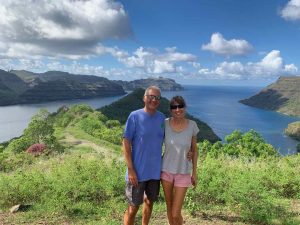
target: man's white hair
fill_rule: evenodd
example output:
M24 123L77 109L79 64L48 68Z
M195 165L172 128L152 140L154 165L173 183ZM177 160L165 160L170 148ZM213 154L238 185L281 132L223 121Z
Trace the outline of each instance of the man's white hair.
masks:
M145 91L144 96L148 94L150 90L157 90L160 94L161 92L161 91L159 87L155 86L149 86Z

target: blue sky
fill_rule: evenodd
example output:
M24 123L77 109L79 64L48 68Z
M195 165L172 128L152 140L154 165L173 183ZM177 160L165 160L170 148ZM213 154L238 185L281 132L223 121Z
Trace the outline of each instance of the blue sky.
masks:
M31 0L14 1L10 0L2 0L0 7L0 68L5 70L16 69L22 69L37 72L43 72L51 70L65 71L76 74L90 74L118 80L130 80L151 77L169 77L183 84L248 85L265 85L273 82L280 76L295 76L300 75L300 0L191 0L187 1L179 0L126 0L117 1L99 0L65 0L57 1L41 0L37 1Z

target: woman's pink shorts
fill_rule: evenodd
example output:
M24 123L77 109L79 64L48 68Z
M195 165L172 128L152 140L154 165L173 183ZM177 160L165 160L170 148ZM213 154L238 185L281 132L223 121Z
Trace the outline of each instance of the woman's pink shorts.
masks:
M188 187L192 186L191 179L191 175L189 174L175 174L163 171L161 173L161 179L169 182L174 184L175 187Z

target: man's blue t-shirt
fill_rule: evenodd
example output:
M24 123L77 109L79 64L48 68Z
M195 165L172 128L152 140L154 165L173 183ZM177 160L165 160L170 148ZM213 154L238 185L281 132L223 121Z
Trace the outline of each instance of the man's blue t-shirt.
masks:
M134 168L137 174L138 180L139 182L146 181L152 179L159 180L161 171L162 151L162 147L164 136L164 124L165 116L161 112L157 111L152 115L144 111L144 109L140 109L132 112L129 116L126 123L124 133L124 138L128 139L131 143L132 149L132 159ZM126 181L128 181L128 171L126 171Z

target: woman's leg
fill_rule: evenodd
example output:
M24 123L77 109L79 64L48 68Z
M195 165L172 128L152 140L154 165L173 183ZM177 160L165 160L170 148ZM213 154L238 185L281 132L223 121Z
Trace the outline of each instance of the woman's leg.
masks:
M182 225L183 223L183 219L181 213L182 207L186 193L187 189L187 187L174 187L174 190L172 200L172 218L173 224L171 225Z
M173 197L173 183L169 182L165 180L161 179L161 181L163 188L165 198L167 209L167 214L169 222L170 225L171 225L175 224L172 222L172 213Z

